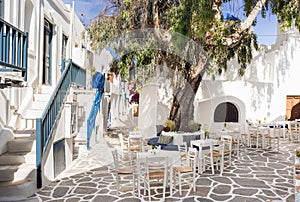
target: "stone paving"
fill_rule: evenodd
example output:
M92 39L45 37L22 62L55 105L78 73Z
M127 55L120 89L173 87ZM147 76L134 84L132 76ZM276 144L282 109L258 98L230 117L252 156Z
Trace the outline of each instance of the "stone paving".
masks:
M183 195L180 196L178 190L171 197L168 188L165 201L182 201L186 202L193 201L223 201L238 202L245 201L249 202L264 201L285 201L290 202L299 201L295 197L293 179L294 151L299 144L281 141L279 152L269 149L259 149L242 147L240 150L240 157L233 159L231 167L225 168L223 175L211 175L209 171L197 176L196 187L196 192L187 186L183 190ZM111 150L115 148L119 149L119 141L116 135L106 135L93 149L91 152L87 152L75 160L72 167L60 175L58 179L40 190L28 200L33 201L53 201L57 202L96 201L102 202L119 201L129 202L132 201L147 201L149 197L143 196L140 198L132 196L132 182L126 178L122 179L121 184L126 186L122 188L118 197L116 194L116 184L113 169ZM154 195L153 200L160 200L161 194L158 189Z

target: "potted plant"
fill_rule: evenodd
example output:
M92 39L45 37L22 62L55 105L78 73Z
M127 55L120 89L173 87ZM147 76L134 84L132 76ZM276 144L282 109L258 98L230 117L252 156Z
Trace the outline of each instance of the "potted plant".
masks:
M208 139L209 137L209 131L206 130L204 134L205 135L205 139Z
M152 143L151 146L152 150L156 149L156 147L157 149L156 144Z
M169 120L166 120L165 125L166 128L167 126L170 130L171 131L175 131L176 125L175 127L175 122L171 120L167 119Z
M190 133L191 132L195 132L201 130L201 124L198 124L196 121L192 120L190 122L189 120L189 125L188 125Z
M295 153L296 157L295 160L296 164L300 164L300 149L296 149Z

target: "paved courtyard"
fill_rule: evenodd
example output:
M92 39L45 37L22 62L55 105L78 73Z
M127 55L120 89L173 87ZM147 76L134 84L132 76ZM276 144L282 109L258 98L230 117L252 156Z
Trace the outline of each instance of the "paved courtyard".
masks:
M168 188L167 193L166 201L229 201L234 202L249 201L253 202L258 201L283 201L294 202L295 200L293 177L294 153L295 149L299 144L281 141L279 152L269 149L241 148L240 158L234 158L231 167L225 168L223 175L212 175L208 172L197 177L196 186L196 192L186 186L183 193L184 194L180 196L177 190L171 197ZM148 201L147 197L140 198L132 196L132 184L129 179L122 179L122 185L127 184L121 191L118 197L116 194L116 186L115 177L112 171L113 169L111 150L115 148L119 149L119 140L116 134L120 131L114 131L104 136L91 152L86 153L75 160L73 166L61 175L58 180L39 190L30 200L33 201L64 201L68 202L83 201L97 201L101 202L120 201ZM160 190L157 189L153 199L159 200L161 196Z

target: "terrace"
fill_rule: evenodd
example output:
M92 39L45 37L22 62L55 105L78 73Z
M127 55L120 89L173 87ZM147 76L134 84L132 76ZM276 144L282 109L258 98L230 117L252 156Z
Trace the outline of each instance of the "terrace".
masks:
M295 150L298 144L280 138L280 146L279 152L272 148L271 149L253 148L241 145L239 157L233 156L232 162L231 166L225 166L222 176L217 171L214 175L208 170L201 174L196 174L196 192L189 186L183 187L183 194L179 196L178 186L172 196L170 196L170 191L167 187L165 201L291 201L295 201L295 196L294 175ZM60 200L75 201L148 201L147 195L143 195L139 198L136 191L134 197L132 194L132 180L124 177L121 181L124 186L120 190L120 195L116 194L116 184L113 161L111 151L116 148L119 153L121 149L118 135L120 132L127 133L129 129L123 128L119 128L108 131L94 149L77 159L71 169L63 173L58 180L41 189L32 199L38 199L44 201ZM161 189L158 189L152 192L152 200L161 200L162 196Z

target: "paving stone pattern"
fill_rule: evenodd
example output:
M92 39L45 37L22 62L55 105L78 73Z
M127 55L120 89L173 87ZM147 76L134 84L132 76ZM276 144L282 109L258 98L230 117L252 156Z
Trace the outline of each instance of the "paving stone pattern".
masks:
M272 149L261 149L242 147L240 150L240 158L234 157L230 167L226 167L222 176L217 173L213 176L209 170L202 174L197 176L196 187L195 193L189 186L183 186L183 195L179 195L178 189L171 197L168 187L165 201L169 202L178 201L188 202L193 201L209 202L210 201L222 201L239 202L243 201L252 202L282 201L293 202L299 199L295 194L293 180L294 150L299 145L281 140L280 145L280 151L276 151ZM132 196L132 181L128 178L121 179L121 187L119 196L116 195L116 183L113 168L111 150L115 148L120 149L119 140L116 135L119 131L114 131L105 135L95 147L89 152L75 160L72 167L60 175L56 181L51 183L40 190L28 200L35 201L75 202L80 201L110 202L115 201L130 202L147 201L149 197L141 195L143 197ZM162 195L160 190L154 190L152 200L160 200Z

